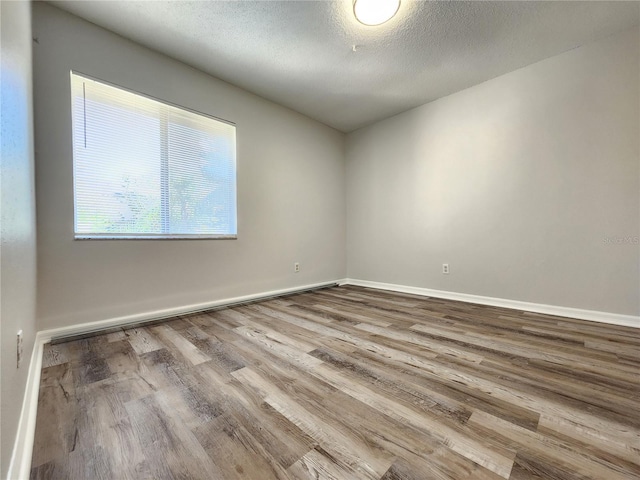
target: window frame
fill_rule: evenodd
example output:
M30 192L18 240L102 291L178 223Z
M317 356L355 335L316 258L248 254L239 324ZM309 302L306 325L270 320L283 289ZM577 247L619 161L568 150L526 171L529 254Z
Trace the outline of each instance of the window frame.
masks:
M76 180L75 134L76 122L74 107L73 76L79 77L105 85L173 108L232 126L237 131L237 126L234 122L168 101L159 98L130 88L124 87L115 83L103 80L76 70L70 70L70 100L69 104L71 120L72 173L73 193L73 224L74 240L214 240L234 240L238 238L238 174L237 137L234 138L234 194L235 234L213 234L155 233L134 234L130 233L78 233L77 231ZM161 135L162 142L161 151L161 178L166 177L169 163L168 149L166 145L166 136ZM161 195L161 223L163 231L168 228L168 214L169 206L165 196ZM168 181L164 186L164 180L161 180L160 189L168 188ZM167 128L166 123L163 128Z

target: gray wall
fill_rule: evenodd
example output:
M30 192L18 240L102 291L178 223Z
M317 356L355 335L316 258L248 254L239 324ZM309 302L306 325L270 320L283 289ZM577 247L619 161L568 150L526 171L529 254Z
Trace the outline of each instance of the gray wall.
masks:
M633 29L529 66L352 133L347 138L347 275L351 278L623 314L639 314L640 213L639 182L639 30ZM451 274L441 275L441 264L450 263Z
M36 253L32 115L31 18L29 2L0 2L1 15L1 93L1 217L0 221L1 229L0 281L1 289L0 311L1 339L1 437L0 478L6 477L14 444L35 334ZM21 328L24 336L24 356L21 368L16 369L16 334Z
M338 279L345 276L344 136L337 131L140 46L46 4L36 3L34 7L34 34L39 42L34 48L34 78L38 220L38 329L45 329L127 315ZM69 71L73 70L237 123L238 192L238 240L210 241L73 241L72 155ZM300 261L301 273L293 273L293 261Z

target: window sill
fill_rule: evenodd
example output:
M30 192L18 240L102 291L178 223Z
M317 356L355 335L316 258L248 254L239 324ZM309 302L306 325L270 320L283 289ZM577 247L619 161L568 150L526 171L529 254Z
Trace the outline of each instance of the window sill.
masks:
M237 239L237 235L160 235L113 235L91 234L76 234L73 240L154 240L233 240Z

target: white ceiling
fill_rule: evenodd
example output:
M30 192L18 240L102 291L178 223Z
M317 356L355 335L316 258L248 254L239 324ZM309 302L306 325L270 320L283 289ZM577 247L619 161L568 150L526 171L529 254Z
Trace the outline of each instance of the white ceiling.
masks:
M638 24L640 16L640 2L559 1L543 2L432 2L403 0L398 14L388 23L378 27L368 27L358 23L352 15L352 0L333 1L53 1L57 6L141 44L170 56L221 79L316 119L341 131L348 132L371 123Z

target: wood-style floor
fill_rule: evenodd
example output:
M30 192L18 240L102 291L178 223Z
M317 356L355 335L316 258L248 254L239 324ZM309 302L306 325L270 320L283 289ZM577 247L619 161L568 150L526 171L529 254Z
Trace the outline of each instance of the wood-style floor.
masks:
M49 346L45 348L31 479L394 479L513 479L640 479L640 330L503 309L352 287L340 287L180 318L165 323Z

